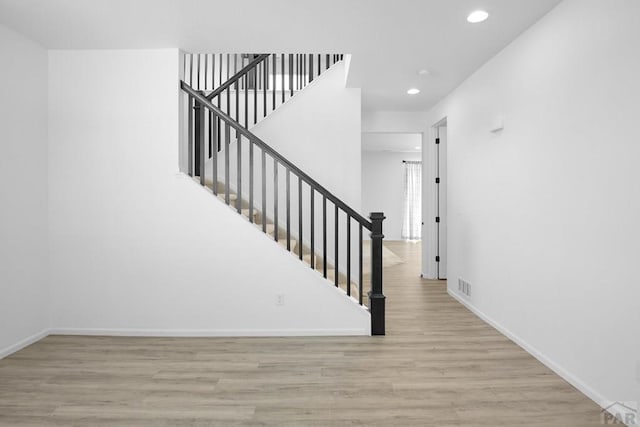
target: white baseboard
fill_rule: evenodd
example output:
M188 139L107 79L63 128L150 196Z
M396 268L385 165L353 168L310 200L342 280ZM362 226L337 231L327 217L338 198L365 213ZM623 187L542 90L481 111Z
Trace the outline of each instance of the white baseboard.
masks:
M49 331L50 330L46 329L42 331L24 339L10 346L0 350L0 360L30 345L44 338L49 335Z
M611 406L613 401L607 399L567 370L543 354L534 347L485 314L455 292L448 288L447 290L448 294L485 322L497 330L519 346L570 384L597 404L603 409Z
M264 329L266 330L254 329L220 330L196 329L119 329L97 328L54 328L49 331L49 335L76 335L99 336L125 336L140 337L144 336L155 337L282 337L286 336L290 337L321 336L366 336L370 335L369 331L365 329L323 329L311 330L307 329L301 330L294 329L280 330Z

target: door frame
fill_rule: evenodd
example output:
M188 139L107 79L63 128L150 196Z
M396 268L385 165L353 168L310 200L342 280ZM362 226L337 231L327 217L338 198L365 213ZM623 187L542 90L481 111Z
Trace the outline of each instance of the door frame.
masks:
M423 270L422 277L429 279L446 279L446 264L447 260L446 251L447 233L446 229L447 217L446 211L447 189L446 158L447 148L447 116L428 126L428 133L423 141L423 249L422 260ZM440 137L440 143L436 145L436 139ZM444 129L445 134L441 135Z

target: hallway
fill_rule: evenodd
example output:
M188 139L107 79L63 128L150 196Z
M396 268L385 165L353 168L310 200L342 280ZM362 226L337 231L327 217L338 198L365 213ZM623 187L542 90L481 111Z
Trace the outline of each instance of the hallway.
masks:
M51 336L0 361L0 425L103 425L334 425L525 426L600 426L599 407L447 295L445 282L422 280L419 276L420 244L387 241L386 246L406 262L385 269L385 292L387 296L387 335L383 337L245 338L162 338Z

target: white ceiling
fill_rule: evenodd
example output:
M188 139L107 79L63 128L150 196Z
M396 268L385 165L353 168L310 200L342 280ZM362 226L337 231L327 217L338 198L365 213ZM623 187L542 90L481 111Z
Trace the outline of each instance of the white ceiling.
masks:
M415 133L365 133L362 134L362 151L407 152L420 153L422 146L422 135Z
M348 85L363 89L363 107L367 110L427 110L522 32L557 4L558 0L223 0L0 0L0 22L28 36L48 48L72 49L115 48L156 48L177 47L194 52L264 52L349 53L353 55ZM474 25L466 23L466 15L476 9L484 9L490 13L489 20ZM405 91L413 85L423 91L410 98ZM429 77L417 76L418 69L430 70Z

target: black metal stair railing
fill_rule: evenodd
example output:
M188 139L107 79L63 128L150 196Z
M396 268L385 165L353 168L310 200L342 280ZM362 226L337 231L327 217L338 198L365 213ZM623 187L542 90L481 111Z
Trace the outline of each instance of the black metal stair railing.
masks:
M269 114L305 87L326 70L345 57L341 54L288 54L264 53L262 54L186 54L184 61L184 70L185 80L193 89L202 93L223 112L247 129ZM218 130L220 133L220 122L218 122Z
M352 282L358 285L358 302L363 306L363 289L365 275L370 277L369 308L371 316L371 334L376 335L385 335L385 297L383 293L382 232L383 213L371 213L369 219L365 218L276 151L217 106L203 93L182 81L181 88L187 95L189 111L193 110L193 116L188 125L189 136L188 141L189 147L188 172L190 176L199 177L200 185L207 186L205 164L208 150L212 160L212 177L211 188L214 195L221 196L226 204L234 207L239 214L246 214L253 224L257 214L256 204L261 207L261 230L267 233L267 218L271 218L274 240L278 241L280 232L280 214L279 187L283 186L285 200L284 209L286 249L293 252L292 239L297 239L297 255L302 262L304 254L304 224L310 233L309 262L312 269L317 269L319 261L323 263L322 276L328 280L328 238L332 237L334 245L334 284L338 288L341 277L346 283L346 295L352 297ZM369 230L371 239L371 272L363 272L363 229ZM319 213L322 217L322 258L317 254L316 239L316 198L322 198L322 207ZM329 203L333 205L333 236L329 236L327 220ZM352 260L352 239L357 242L357 260L354 271ZM235 155L232 160L230 147L232 130L236 134ZM297 215L292 215L291 203L293 198L297 198ZM224 126L224 141L216 140L217 131ZM293 236L292 220L298 221L297 236ZM219 194L218 179L221 175L224 194ZM232 205L231 185L235 185L235 206ZM222 145L223 150L213 149L206 141L214 141L216 147ZM243 199L243 183L248 194L248 202ZM248 159L243 160L243 149L248 149ZM229 175L232 170L236 181L232 183ZM352 234L352 224L357 228L357 235ZM292 176L297 184L297 189L291 184ZM267 212L269 198L272 212ZM258 56L255 61L267 61ZM219 155L224 157L218 166ZM267 185L272 185L271 191L267 191ZM306 208L302 205L307 197ZM225 171L217 171L220 166Z

